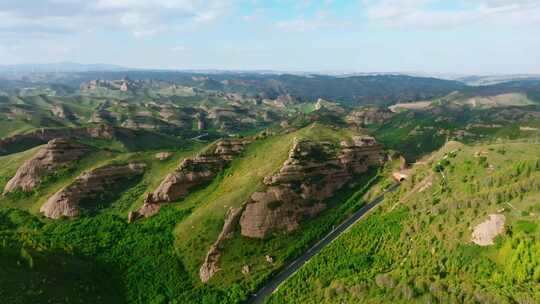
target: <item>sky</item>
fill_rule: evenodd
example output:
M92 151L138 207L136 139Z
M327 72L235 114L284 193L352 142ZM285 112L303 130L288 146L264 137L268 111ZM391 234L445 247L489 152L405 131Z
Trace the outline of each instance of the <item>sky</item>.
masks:
M263 0L0 0L0 65L61 62L104 63L136 68L180 69L263 70L337 72L403 72L469 74L523 74L540 73L540 0Z

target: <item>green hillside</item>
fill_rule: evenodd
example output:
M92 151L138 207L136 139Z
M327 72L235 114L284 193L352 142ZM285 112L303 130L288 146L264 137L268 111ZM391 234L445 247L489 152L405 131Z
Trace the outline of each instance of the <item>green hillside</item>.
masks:
M155 160L154 152L128 153L102 151L82 159L63 174L44 183L31 194L14 193L0 199L0 242L3 254L17 258L17 265L8 264L1 269L7 273L18 272L17 276L5 277L0 292L13 302L59 300L62 295L71 299L80 288L102 294L112 286L121 286L122 293L111 293L99 299L106 303L129 302L174 302L183 299L179 303L236 303L245 298L288 261L294 258L329 229L362 204L361 196L378 173L374 171L357 180L328 202L329 208L317 219L305 222L299 231L288 236L279 234L264 240L253 240L242 237L238 230L226 246L221 264L223 270L208 284L199 283L198 270L208 249L221 230L226 212L230 206L241 206L251 194L262 186L262 179L278 170L286 158L294 138L337 143L358 133L321 124L314 124L294 132L270 136L256 140L222 173L212 183L197 190L181 201L163 206L161 211L154 217L127 224L127 212L140 206L146 193L157 186L168 172L172 171L181 160L204 148L203 143L187 150L174 152L174 156L166 161ZM40 205L59 189L70 182L82 171L112 163L126 163L132 161L145 162L148 168L142 178L118 195L108 196L110 200L101 202L99 212L78 218L53 221L43 218L37 214ZM30 151L3 157L14 161L13 167L1 173L7 177L13 175L15 167L34 154L36 149ZM249 277L243 276L240 271L244 263L251 263L256 271ZM67 264L60 270L44 263L48 260L65 260ZM269 265L260 259L267 252L276 257L275 263ZM75 271L89 280L75 281L70 279ZM82 293L82 298L92 302L96 300L94 293ZM27 285L26 280L36 292L20 294ZM73 287L73 294L61 294L56 291ZM51 276L55 277L55 281L48 281ZM93 264L99 271L93 271ZM11 286L8 291L4 286Z
M16 187L0 196L0 303L243 303L316 244L325 245L325 237L343 232L341 224L395 184L396 170L408 176L395 193L387 193L383 202L297 271L266 301L273 303L536 303L540 296L540 111L538 82L501 83L494 86L471 87L456 81L398 75L342 76L230 73L201 74L143 70L130 72L79 73L57 75L67 86L32 80L0 85L0 191L18 172Z
M522 141L504 141L492 144L473 145L447 144L438 152L424 159L412 169L410 180L403 184L399 191L387 199L378 209L333 243L282 286L268 303L359 303L415 302L422 303L532 303L539 298L540 264L539 196L540 192L540 146L537 140ZM482 247L471 243L471 234L474 227L487 219L489 214L500 214L506 217L504 233L496 238L494 245Z

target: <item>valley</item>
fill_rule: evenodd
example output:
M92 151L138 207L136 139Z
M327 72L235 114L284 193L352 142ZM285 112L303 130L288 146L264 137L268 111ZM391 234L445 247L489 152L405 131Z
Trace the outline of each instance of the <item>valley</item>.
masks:
M268 303L410 303L532 303L540 297L539 180L540 164L540 81L517 81L474 87L458 81L398 75L377 75L344 77L231 73L204 74L150 71L108 72L73 72L51 82L39 80L4 81L0 88L0 268L0 299L9 303L246 303L263 287L280 288L256 300Z

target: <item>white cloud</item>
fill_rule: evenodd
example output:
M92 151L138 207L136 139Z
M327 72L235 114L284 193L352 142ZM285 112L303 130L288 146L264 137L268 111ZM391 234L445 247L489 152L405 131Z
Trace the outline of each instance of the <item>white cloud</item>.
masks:
M182 46L176 46L170 49L173 51L176 52L182 52L186 50L186 47Z
M308 18L302 17L297 18L293 19L280 21L275 23L275 25L278 29L291 32L304 32L324 29L346 27L350 25L350 22L336 19L330 16L327 12L323 11L319 11L313 16Z
M136 36L148 35L166 31L177 30L200 24L214 21L228 14L231 10L234 0L86 0L1 0L0 5L0 32L15 32L20 34L85 32L103 29L111 29L127 31Z
M461 3L461 7L453 9L438 9L436 5L444 2L440 0L363 0L362 4L370 21L388 26L410 28L426 28L430 29L456 27L473 23L481 23L495 25L504 25L508 26L517 25L527 25L540 23L540 2L536 0L497 0L467 1Z

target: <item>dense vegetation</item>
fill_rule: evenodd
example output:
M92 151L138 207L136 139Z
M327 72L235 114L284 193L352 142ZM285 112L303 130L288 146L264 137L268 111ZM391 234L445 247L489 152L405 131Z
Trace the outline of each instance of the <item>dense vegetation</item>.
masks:
M42 134L41 128L67 131L102 126L113 127L112 137L77 136L70 138L93 147L92 153L43 177L39 187L28 193L17 191L0 197L0 302L13 303L241 303L281 269L358 208L389 186L402 154L410 163L417 161L408 180L375 211L324 250L281 287L269 302L274 303L399 302L534 303L540 296L540 204L540 147L536 139L540 128L537 82L504 83L495 87L469 88L458 82L395 75L349 77L231 74L202 75L185 73L155 72L154 76L171 84L125 92L104 88L88 91L76 89L80 81L97 78L95 73L80 73L77 79L63 79L69 86L40 83L27 88L18 83L0 87L0 139L19 134ZM207 284L200 283L199 269L209 249L221 232L228 209L241 207L254 192L264 188L263 178L276 172L285 161L295 138L322 142L333 147L358 134L372 134L394 160L355 178L327 201L327 209L315 218L302 221L295 233L273 233L263 240L243 237L237 227L221 248L220 269ZM144 200L181 161L211 147L216 138L252 138L254 140L210 182L197 186L187 197L164 206L156 216L127 224L128 213L139 208ZM144 174L103 195L97 195L93 207L75 219L48 220L39 214L39 207L52 195L70 183L84 171L110 164L123 164L138 161L147 165ZM17 136L0 144L0 185L2 189L18 168L47 142L46 138ZM506 216L505 233L497 238L494 246L482 247L471 244L471 229L495 212ZM376 117L350 122L348 114L364 110L354 106L366 103L385 105L433 98L429 108L390 112L381 108L371 113L389 115L380 121ZM483 107L467 104L469 99L517 91L517 103ZM133 79L148 79L148 71L129 72ZM121 79L125 72L113 72L102 75L104 79ZM169 159L157 160L156 152L172 152ZM204 126L199 126L199 116L209 115ZM315 102L320 97L340 102ZM317 175L312 177L314 183L322 182ZM321 149L320 160L327 159ZM242 273L247 264L251 271Z
M314 125L293 133L260 139L251 145L231 166L209 185L198 190L179 203L168 206L154 217L131 224L126 223L126 213L140 205L147 189L153 189L182 157L191 154L192 150L176 152L172 159L164 162L155 160L152 153L121 153L104 152L85 158L63 173L45 182L32 194L11 194L1 200L4 207L0 208L0 240L2 259L0 293L2 297L14 303L54 301L70 303L81 299L85 302L117 303L121 302L162 303L237 303L245 298L288 261L294 258L349 214L363 204L362 195L380 176L376 170L360 177L328 202L329 209L315 220L305 222L298 232L290 235L278 234L266 240L251 240L240 236L239 232L227 243L220 266L224 269L207 286L199 282L198 271L206 252L221 230L227 205L239 205L261 185L262 178L277 169L285 159L294 137L309 138L313 140L338 142L354 133L345 129L335 129L322 125ZM53 221L35 215L39 207L52 193L71 180L86 168L137 160L145 162L148 167L144 176L129 185L120 196L101 197L95 205L101 207L94 212L77 219ZM14 164L0 172L2 176L10 177L25 158L31 157L31 152L2 157ZM241 266L248 263L252 265L254 273L247 277L241 274ZM269 264L263 260L266 253L275 257L275 263ZM71 292L61 292L69 288Z
M538 105L519 107L513 107L498 109L470 109L461 107L457 108L443 105L424 111L401 111L384 123L371 125L367 127L381 143L389 148L399 151L411 161L415 160L429 152L435 151L442 147L447 141L453 139L468 143L490 140L526 138L537 135L536 129L540 126L540 116L535 117L539 109ZM524 126L533 127L532 131L521 128Z
M305 303L380 302L498 303L533 303L539 298L540 270L540 237L538 211L540 163L538 142L510 142L506 143L468 147L450 143L440 152L425 160L425 167L416 168L412 177L395 196L388 198L379 210L361 222L326 249L280 288L270 303L301 302ZM500 212L506 216L506 233L497 238L495 245L484 247L471 244L471 228L486 219L488 214Z

